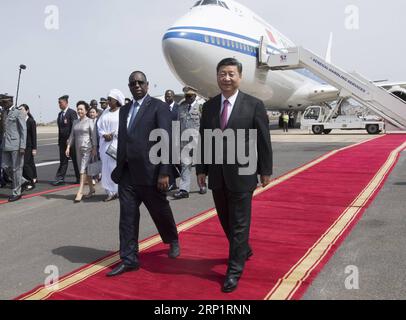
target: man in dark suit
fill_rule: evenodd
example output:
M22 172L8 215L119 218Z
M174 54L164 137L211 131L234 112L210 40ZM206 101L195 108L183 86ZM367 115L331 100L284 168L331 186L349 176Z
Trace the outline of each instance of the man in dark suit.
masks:
M165 93L165 100L169 107L170 113L171 111L172 121L177 121L178 119L178 114L179 104L174 100L175 94L173 90L167 90ZM170 179L168 191L172 191L178 189L177 185L176 184L176 178L179 177L179 171L176 166L177 165L173 165L172 168L172 172L170 176Z
M23 190L27 190L29 191L35 188L37 177L37 172L34 159L37 153L37 127L36 122L30 112L30 107L26 104L22 104L22 111L25 111L25 115L27 131L26 142L26 147L24 156L23 177L27 180L23 185Z
M174 100L175 94L173 90L167 90L165 93L165 100L168 105L171 112L173 121L176 121L178 118L178 114L179 104Z
M67 141L69 138L72 128L74 120L78 118L76 112L68 107L68 102L69 96L65 95L60 97L58 101L61 111L58 115L57 123L59 131L58 136L58 142L60 158L60 165L56 174L55 182L51 183L55 186L61 185L65 183L65 177L68 166L68 158L65 153L67 145ZM75 154L73 147L71 153L71 158L73 163L76 179L76 183L79 183L80 179L80 175Z
M170 148L171 124L171 118L168 106L162 101L148 96L148 88L149 84L144 73L140 71L134 71L129 78L129 88L133 96L133 100L120 109L117 156L117 166L113 171L111 176L113 181L119 185L118 189L120 204L120 253L121 263L106 275L115 276L124 272L137 270L139 266L138 242L140 213L139 206L144 203L152 218L164 243L170 244L169 257L176 258L180 253L177 230L173 215L165 193L169 185L169 176L171 172L171 164L154 164L150 158L150 150L155 145L155 141L150 141L150 135L153 130L158 129L164 130L168 135L168 140L164 139L161 141L166 147Z
M249 244L249 234L251 215L251 207L253 192L257 186L259 173L263 188L269 184L272 171L272 150L269 129L269 122L263 102L238 90L242 75L242 64L234 58L226 58L219 63L217 69L217 79L221 94L206 102L203 107L200 130L202 164L196 166L200 186L204 184L207 174L209 179L209 187L212 191L216 208L220 222L229 242L229 258L226 278L222 290L230 293L236 289L246 261L253 254ZM235 152L227 152L228 143L224 143L223 148L217 148L222 152L223 162L217 165L213 159L206 161L205 154L216 149L217 140L212 140L204 136L204 130L215 130L217 129L230 133L237 149L241 148L245 151L244 155L251 154L248 166L240 161ZM237 139L237 130L243 130L246 139ZM253 139L249 135L250 130L255 130L257 137ZM252 144L257 148L257 155L251 148ZM208 150L209 142L213 142L212 150ZM231 159L227 158L227 153L231 153ZM214 154L214 158L218 159L219 154ZM246 170L252 165L254 170Z

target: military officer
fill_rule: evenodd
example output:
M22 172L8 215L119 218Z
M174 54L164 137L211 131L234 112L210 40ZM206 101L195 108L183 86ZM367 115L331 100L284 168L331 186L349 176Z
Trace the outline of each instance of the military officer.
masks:
M185 99L178 109L178 119L180 122L180 127L181 135L185 130L192 129L194 130L193 140L194 139L197 145L199 131L202 106L197 100L197 93L195 89L186 86L183 90ZM189 196L191 179L192 157L189 157L189 152L183 152L181 154L181 167L179 191L173 195L175 199L189 198ZM181 152L189 143L189 141L181 141ZM200 194L206 193L207 191L205 186L200 186Z
M2 125L3 136L2 143L2 167L7 171L8 176L12 178L12 194L9 196L8 201L13 202L21 199L21 187L25 180L22 175L24 160L24 154L26 146L26 137L27 133L25 115L21 108L13 106L13 96L3 95L1 102L3 108Z

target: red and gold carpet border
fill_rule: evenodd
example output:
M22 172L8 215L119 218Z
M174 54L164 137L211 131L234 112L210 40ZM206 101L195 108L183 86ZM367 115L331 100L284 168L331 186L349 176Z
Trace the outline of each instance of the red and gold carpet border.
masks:
M343 212L339 217L319 239L306 253L283 277L279 279L277 283L264 299L267 300L287 300L292 299L297 291L311 273L323 259L332 247L349 227L368 201L373 197L375 193L380 187L383 181L390 172L396 162L400 152L406 148L406 142L392 151L390 155L386 161L370 182L351 204Z

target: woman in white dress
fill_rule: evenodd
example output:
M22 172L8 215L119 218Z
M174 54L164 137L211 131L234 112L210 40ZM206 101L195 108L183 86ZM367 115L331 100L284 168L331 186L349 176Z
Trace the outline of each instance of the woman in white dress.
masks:
M108 98L108 103L109 107L102 114L98 120L97 125L99 136L99 151L102 162L102 176L101 183L107 194L107 197L103 200L107 202L118 198L118 185L111 180L111 174L117 165L113 152L109 152L110 154L105 153L109 150L117 150L117 144L119 121L119 110L126 100L124 96L117 88L110 91Z

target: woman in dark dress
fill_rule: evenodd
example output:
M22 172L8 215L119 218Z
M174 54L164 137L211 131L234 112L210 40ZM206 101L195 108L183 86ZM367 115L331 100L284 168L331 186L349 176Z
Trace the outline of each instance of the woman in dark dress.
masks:
M34 189L37 181L37 173L34 158L37 152L37 128L36 123L33 117L30 112L29 106L25 104L20 105L26 113L27 136L26 143L26 147L24 157L23 177L28 181L24 185L24 190L30 190Z

